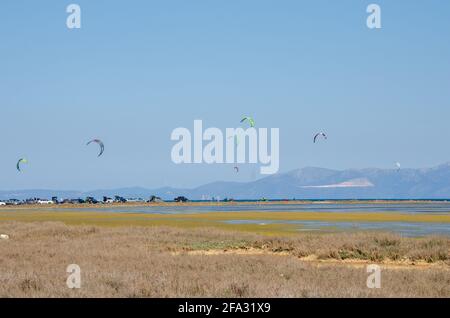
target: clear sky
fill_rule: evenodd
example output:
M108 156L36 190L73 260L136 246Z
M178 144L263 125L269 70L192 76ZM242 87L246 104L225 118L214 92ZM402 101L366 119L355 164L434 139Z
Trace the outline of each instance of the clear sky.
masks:
M178 126L192 129L193 119L203 119L204 125L222 128L237 127L243 115L253 115L259 127L281 128L280 172L307 166L314 166L341 169L371 167L393 168L397 160L405 167L427 167L450 161L450 1L430 1L406 0L387 1L213 0L116 1L112 0L41 0L37 1L1 0L0 6L0 190L40 188L83 190L132 186L156 187L165 186L190 187L217 180L248 181L258 177L256 166L244 166L237 175L229 165L174 165L170 158L172 130ZM382 8L382 30L369 30L366 25L366 6L377 2ZM69 30L66 26L66 6L74 2L81 6L81 30ZM96 146L86 147L85 143L96 136L106 143L105 155L98 159ZM16 173L15 164L19 157L26 157L30 162L23 173ZM313 145L312 137L317 131L327 131L328 141Z

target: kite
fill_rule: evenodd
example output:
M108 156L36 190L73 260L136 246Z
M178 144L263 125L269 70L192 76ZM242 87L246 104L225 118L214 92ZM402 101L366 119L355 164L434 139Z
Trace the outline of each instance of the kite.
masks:
M104 144L101 140L97 139L94 139L90 141L87 144L87 146L91 144L92 143L97 143L99 145L100 149L100 153L98 155L99 158L103 153L104 151Z
M323 132L316 134L314 137L314 142L315 144L319 136L323 136L325 140L326 138L327 140L327 135L324 133Z
M249 124L251 128L255 127L255 122L253 118L248 116L244 117L241 121L242 124L243 122L248 121Z
M16 168L19 172L21 172L21 168L20 167L22 163L28 163L28 160L24 158L20 158L22 159L19 159L17 163Z

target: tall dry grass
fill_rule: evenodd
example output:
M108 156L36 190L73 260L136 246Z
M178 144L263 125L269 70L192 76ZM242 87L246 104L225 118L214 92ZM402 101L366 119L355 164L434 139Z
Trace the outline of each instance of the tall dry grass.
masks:
M207 228L192 230L159 227L111 228L84 226L68 226L61 223L0 223L0 233L10 234L9 241L0 241L0 297L450 297L450 239L442 237L409 239L390 234L368 233L316 235L306 234L290 237L271 238L238 232L230 232ZM360 260L377 263L392 261L428 262L435 265L427 267L414 266L385 268L382 272L382 289L366 288L367 273L365 267L344 263L320 263L304 261L298 258L314 255L321 259L348 260ZM82 287L76 290L68 289L66 285L67 274L66 269L69 264L77 264L81 267ZM210 255L194 254L190 251L217 250L234 250L255 249L270 252L265 254L224 254Z

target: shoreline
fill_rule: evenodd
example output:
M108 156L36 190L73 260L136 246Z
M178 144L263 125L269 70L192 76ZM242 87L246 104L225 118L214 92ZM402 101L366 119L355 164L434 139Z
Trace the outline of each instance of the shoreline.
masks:
M448 203L450 208L450 199L428 200L430 199L418 200L399 200L395 199L391 200L366 200L290 200L254 201L233 201L227 202L199 201L192 201L181 203L171 201L154 203L140 202L118 203L78 204L38 204L30 204L12 205L0 206L0 211L14 209L14 210L35 208L42 209L69 209L73 208L80 209L91 209L89 208L102 209L128 207L179 207L184 206L188 207L205 206L236 206L281 205L306 205L315 204L319 205L324 204L340 204L344 205L367 204L390 204L394 205L403 204L425 204Z

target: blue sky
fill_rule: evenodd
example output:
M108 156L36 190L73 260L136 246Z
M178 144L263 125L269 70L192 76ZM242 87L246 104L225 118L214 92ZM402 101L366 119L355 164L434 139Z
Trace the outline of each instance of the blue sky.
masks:
M305 166L317 166L338 169L372 167L392 168L397 160L405 167L426 167L450 161L450 147L446 144L450 133L450 40L450 3L443 1L328 1L268 0L86 1L35 1L5 0L0 2L0 107L2 122L0 126L0 189L19 189L42 188L83 190L129 186L159 187L166 186L189 187L217 180L248 181L257 177L257 166L244 166L237 175L229 165L174 165L170 158L170 134L175 127L192 128L194 119L202 119L205 126L224 128L238 126L242 115L253 115L259 127L280 128L281 141L280 168L282 172ZM371 30L366 27L366 6L374 2L382 7L382 30ZM80 4L82 11L82 29L67 30L65 8L71 3ZM95 147L86 147L85 142L96 137L103 139L107 147L103 157L97 159ZM324 130L330 138L317 146L312 144L313 133ZM30 162L21 175L15 169L15 162L24 155Z

